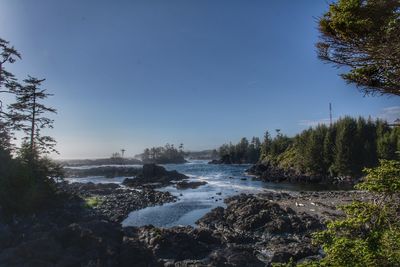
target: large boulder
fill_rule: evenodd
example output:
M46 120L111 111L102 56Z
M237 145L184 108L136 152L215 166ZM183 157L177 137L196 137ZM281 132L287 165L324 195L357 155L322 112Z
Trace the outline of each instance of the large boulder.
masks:
M176 171L167 171L164 167L153 164L144 164L143 166L142 173L135 178L127 178L123 181L123 185L133 187L141 187L145 186L152 187L161 187L166 186L172 184L172 181L177 181L190 178Z
M176 184L176 188L179 189L183 190L186 189L194 189L207 184L207 182L203 181L195 181L191 182L185 181L181 181L177 183Z
M262 266L259 258L267 265L273 262L287 262L292 258L296 261L311 256L318 255L318 248L312 245L310 235L313 232L323 229L324 225L316 217L303 213L298 213L288 207L281 206L276 202L271 199L258 197L249 195L241 195L226 199L227 206L225 209L221 207L216 208L196 222L202 228L206 228L214 231L214 236L220 236L225 244L227 244L227 248L217 251L214 258L218 264L229 263L229 266ZM245 259L243 262L239 259Z

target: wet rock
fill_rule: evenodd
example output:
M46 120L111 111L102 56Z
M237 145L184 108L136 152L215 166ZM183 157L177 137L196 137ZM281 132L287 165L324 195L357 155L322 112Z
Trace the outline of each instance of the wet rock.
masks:
M182 181L177 183L176 184L176 188L179 189L195 189L199 187L207 184L207 182L203 181L198 181L192 182Z

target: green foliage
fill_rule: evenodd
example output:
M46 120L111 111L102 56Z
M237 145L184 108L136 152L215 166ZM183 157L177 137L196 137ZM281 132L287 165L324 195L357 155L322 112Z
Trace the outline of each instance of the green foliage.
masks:
M97 206L101 205L101 204L103 201L100 197L96 196L92 196L94 197L89 197L85 198L85 206L89 208L97 207Z
M14 47L10 46L9 42L4 40L0 38L0 96L7 94L12 94L19 85L14 75L6 70L5 65L10 63L13 64L16 60L21 58L21 56L17 50ZM0 155L4 152L11 151L13 148L11 141L13 137L13 134L12 130L15 126L14 120L16 119L9 111L6 106L3 102L3 96L0 99Z
M400 192L400 161L380 160L380 168L370 169L365 169L366 174L365 180L361 183L357 185L357 189L365 190L377 193L383 194L386 196L391 196L395 194Z
M293 170L297 173L314 176L333 177L358 177L362 176L362 171L364 167L373 167L378 165L378 158L391 160L399 158L395 151L400 149L400 127L390 128L386 122L379 120L373 121L369 119L345 117L338 120L330 126L321 125L305 130L291 139L279 133L276 137L272 139L267 132L266 137L261 145L261 158L263 162L271 163L286 170Z
M171 163L184 163L185 161L184 157L183 144L182 144L177 148L173 145L167 144L163 147L157 147L149 148L151 149L146 148L141 156L143 162L146 163L166 164Z
M54 180L51 178L62 177L62 170L60 166L46 158L41 159L36 161L34 166L25 159L21 158L13 159L9 158L9 160L5 162L1 162L0 175L0 207L5 214L31 213L47 205L49 201L54 195Z
M290 258L289 262L287 263L272 263L272 267L295 267L296 265L293 259L294 258Z
M400 1L396 0L340 0L331 4L329 10L319 21L319 29L321 33L321 39L317 46L319 58L323 60L334 64L341 67L346 67L347 72L341 75L347 82L355 84L366 93L379 94L391 94L400 95L400 67L399 69L400 39L399 35L400 29Z
M52 128L52 120L43 115L48 112L55 113L54 109L45 106L40 102L50 94L39 88L42 81L31 77L25 80L25 86L19 84L13 74L5 70L4 63L14 63L16 59L21 58L20 54L6 41L0 38L0 95L9 94L16 98L16 102L7 108L3 107L3 98L0 98L0 210L3 214L10 215L22 213L31 213L49 204L55 192L54 178L62 178L62 167L42 155L54 149L54 141L52 137L40 135L43 128ZM15 148L11 142L14 132L21 130L28 135L23 139L30 141L22 144L21 148L16 151L17 157L13 156Z
M54 147L56 143L53 137L42 135L42 130L46 128L53 128L53 120L45 116L45 114L57 113L55 109L44 105L42 102L50 96L41 86L45 79L38 79L30 76L24 80L25 86L18 86L15 91L16 98L16 102L10 105L13 115L18 117L18 129L23 131L26 135L23 140L29 144L32 155L36 153L44 153L57 152Z
M333 166L332 166L336 173L345 176L350 176L355 175L360 173L360 170L357 169L357 165L356 163L359 156L357 152L357 127L357 122L349 117L344 117L340 122L340 127L337 127L337 131L335 147L335 151L336 151L334 159Z
M219 149L218 153L220 158L222 159L224 163L242 164L249 163L255 163L259 160L261 152L261 143L258 137L253 137L250 143L247 138L244 137L235 145L231 143L222 145Z
M400 161L395 161L381 160L379 167L365 170L366 174L365 181L356 186L360 189L367 190L373 194L374 198L372 202L366 202L354 201L352 204L341 207L346 215L345 219L329 222L325 231L319 232L314 235L314 239L316 243L321 245L325 253L325 257L319 261L303 263L298 266L393 266L400 266L400 223L399 219L400 203L399 199L400 187Z

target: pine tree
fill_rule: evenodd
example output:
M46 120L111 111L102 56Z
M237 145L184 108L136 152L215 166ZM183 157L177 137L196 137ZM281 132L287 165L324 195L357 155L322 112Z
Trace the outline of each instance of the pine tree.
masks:
M261 145L261 154L260 158L261 160L268 156L269 155L271 150L271 146L272 140L270 135L268 131L266 131L264 135L264 139L262 144Z
M14 75L5 69L5 64L8 63L13 64L16 60L21 58L21 56L17 50L14 47L10 46L8 42L0 38L0 104L0 153L4 155L9 155L12 149L12 142L13 135L11 130L16 128L17 117L11 116L4 105L2 95L7 94L13 94L19 85Z
M320 41L317 45L318 53L319 58L340 67L345 67L346 73L340 75L348 82L354 84L365 93L378 94L389 94L400 95L400 56L400 40L399 36L400 28L400 0L340 0L331 4L328 12L323 15L319 22L319 29L321 33Z
M16 103L10 105L14 115L20 117L21 129L28 135L23 139L29 144L29 148L31 155L31 160L35 160L36 157L43 153L46 154L52 152L57 152L55 149L55 141L52 137L41 134L41 131L46 128L53 128L53 120L44 115L48 113L56 113L55 109L44 105L42 101L50 96L45 89L40 88L44 80L45 79L38 79L30 76L24 80L25 85L19 87L16 91Z
M334 169L338 175L345 176L352 176L358 174L356 169L357 156L354 143L357 132L357 127L353 118L346 117L340 121L337 126L336 145L336 152L334 162Z
M335 151L335 146L336 126L334 125L330 127L329 127L324 138L323 151L324 165L326 166L327 174L331 176L335 175L334 174L332 168L332 166L334 161L336 150Z

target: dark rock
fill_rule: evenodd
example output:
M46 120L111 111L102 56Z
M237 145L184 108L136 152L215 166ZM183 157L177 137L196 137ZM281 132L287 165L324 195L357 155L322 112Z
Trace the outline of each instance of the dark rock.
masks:
M129 229L125 230L127 237L136 238L152 251L152 254L157 258L167 260L172 259L177 261L186 260L197 260L202 259L208 255L211 251L208 245L203 242L206 241L216 244L218 241L212 238L210 232L200 232L190 227L176 227L169 229L160 229L152 226L138 228L128 227Z
M192 182L182 181L177 183L176 184L176 188L179 189L194 189L204 185L208 183L204 181L198 181Z
M277 166L268 161L266 161L257 163L248 169L247 172L248 173L255 176L256 178L266 182L283 182L292 183L313 184L336 185L340 185L344 189L352 189L353 186L360 181L361 178L347 177L333 177L326 175L314 175L300 172L294 169L284 169Z
M217 160L215 159L207 163L210 164L233 164L229 155L226 155L224 156L220 159Z
M120 262L120 266L126 267L135 266L142 267L155 266L153 267L159 266L163 265L157 261L152 252L149 248L145 247L146 246L135 237L131 237L125 236L123 239L121 250L119 257Z
M176 197L172 196L169 192L162 192L153 190L148 188L144 188L140 190L134 190L123 188L116 184L100 184L88 183L84 184L80 183L73 183L71 184L63 183L58 185L62 190L84 197L82 198L95 197L99 199L97 206L91 207L91 211L112 222L120 222L126 218L130 212L150 206L159 205L169 202L175 201Z
M9 225L1 223L0 224L0 251L12 245L12 244L14 240L14 236L9 226Z
M249 249L242 256L241 252L235 252L230 260L227 256L228 251L218 252L223 255L217 254L216 261L235 266L254 266L252 265L244 265L252 259L256 261L252 263L255 266L260 263L257 258L262 258L264 263L270 263L274 261L287 262L292 257L296 260L310 256L317 255L318 251L312 245L309 236L312 232L323 229L324 225L316 218L304 213L296 213L293 209L281 207L279 204L270 202L268 198L260 198L248 195L239 195L226 200L227 205L226 209L219 207L214 209L196 222L200 227L212 230L214 234L223 236L224 243L229 244L229 248L235 245L240 245L241 249L245 248ZM261 255L260 251L268 250L266 255ZM247 259L244 263L239 260L241 257ZM258 244L267 244L257 248ZM290 246L290 250L285 248ZM233 259L238 259L237 263Z
M323 229L324 225L318 217L310 215L295 207L291 208L284 202L303 200L315 197L328 199L345 197L352 199L354 193L298 193L294 196L284 193L267 192L256 196L243 194L226 199L227 208L217 207L197 221L198 228L188 227L158 228L151 226L122 228L120 224L112 221L119 221L131 210L162 202L172 197L169 193L158 192L151 189L131 190L113 186L91 184L83 186L63 184L59 184L62 198L55 207L31 216L19 217L7 223L0 223L0 266L162 266L269 266L274 262L287 262L292 258L298 263L305 259L319 257L319 248L311 244L311 233ZM101 202L98 206L90 208L85 207L81 196L97 196L101 198Z
M264 267L266 264L259 260L256 256L253 249L251 248L233 246L219 251L215 251L211 256L211 266L232 266L242 267L240 266Z
M151 188L158 187L163 187L172 184L172 181L177 181L190 178L176 171L167 171L164 167L153 164L143 164L143 172L138 177L131 179L128 178L123 181L123 185L131 187L146 187L150 186Z

